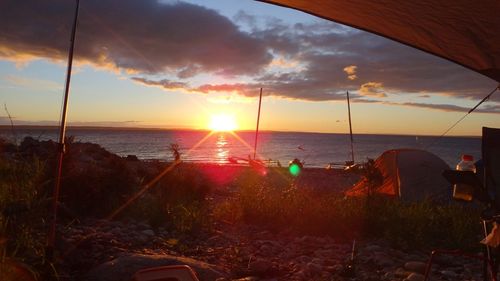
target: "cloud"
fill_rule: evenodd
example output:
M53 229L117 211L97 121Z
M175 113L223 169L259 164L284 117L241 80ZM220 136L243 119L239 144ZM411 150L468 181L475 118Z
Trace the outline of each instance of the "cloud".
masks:
M404 106L409 107L429 109L447 112L461 112L466 113L472 108L454 105L446 104L419 103L413 102L394 102L384 101L369 99L365 99L361 98L353 101L359 103L371 103L387 105L396 106ZM500 103L495 103L491 104L483 104L473 112L477 113L481 113L500 114Z
M362 85L361 86L359 90L359 94L363 96L378 97L387 97L387 96L384 92L382 83L374 82L369 82Z
M455 105L445 104L437 104L419 103L408 102L404 103L389 103L387 104L396 105L413 107L433 109L442 111L451 112L467 112L472 108L463 107ZM500 114L500 107L499 103L494 105L489 105L483 106L475 110L474 112L479 113L491 113Z
M153 0L122 0L118 2L109 0L82 0L75 50L75 59L110 69L125 70L132 73L156 73L167 72L186 78L204 72L226 75L256 74L271 61L272 57L269 53L263 41L239 30L235 24L215 11L199 6L182 2L163 3ZM3 1L0 13L0 57L16 61L27 61L37 58L46 58L56 60L66 60L74 6L74 1L58 0L45 1L27 0L20 2L16 0Z
M385 93L398 94L446 95L462 99L480 100L496 86L496 82L488 78L450 62L378 36L329 22L320 22L313 24L297 24L293 26L286 26L281 22L275 26L269 25L264 29L255 31L254 35L264 40L272 50L287 58L300 61L306 67L295 73L287 73L292 80L281 82L299 86L308 81L311 87L309 92L342 91L348 90L353 91L361 88L361 85L375 81L384 85ZM345 80L345 74L356 75L356 79ZM492 99L500 102L500 95ZM309 96L306 94L301 98L309 100Z
M130 120L123 121L72 121L68 122L68 126L85 126L108 127L131 127L140 125L144 121ZM59 121L51 120L34 121L28 120L22 120L12 117L12 121L14 125L14 130L16 126L58 126L60 125ZM11 119L5 116L0 116L0 126L11 126Z
M496 82L457 65L381 37L327 21L291 24L275 18L255 16L241 11L234 18L235 23L213 10L200 6L179 1L133 0L121 0L119 6L112 0L82 0L76 48L76 59L101 67L134 75L133 81L144 85L160 87L166 90L207 95L222 94L256 97L260 87L264 87L264 94L286 99L309 101L326 101L345 100L345 91L351 91L353 100L367 98L378 99L397 94L401 100L406 94L422 96L445 95L460 99L480 100L496 86ZM62 0L41 1L31 0L18 1L5 0L0 11L0 57L19 62L25 62L39 58L66 60L74 2ZM195 85L189 79L197 75L206 74L228 76L230 83ZM408 104L407 106L432 107L425 104ZM500 95L493 95L492 101L500 102Z
M37 91L44 90L53 92L57 92L62 91L63 85L59 83L53 81L33 78L24 77L20 76L12 75L7 75L2 79L17 87L27 88L37 90Z
M154 81L139 77L132 77L131 79L136 82L143 85L152 86L157 86L167 90L183 90L188 87L188 84L183 82L179 82L171 81L167 79L163 79L159 81Z
M355 80L357 78L356 73L357 66L353 65L351 65L346 67L342 70L347 73L349 81L350 80Z

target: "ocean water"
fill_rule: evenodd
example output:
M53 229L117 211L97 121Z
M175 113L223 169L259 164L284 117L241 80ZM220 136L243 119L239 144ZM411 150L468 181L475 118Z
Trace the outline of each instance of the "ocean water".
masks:
M253 157L254 140L255 136L254 132L237 132L233 133L181 130L164 130L115 128L111 129L97 128L70 128L67 132L67 136L74 136L76 141L97 143L112 152L122 156L126 156L132 154L141 159L149 159L172 160L169 144L178 143L183 160L198 162L228 163L228 157L243 158ZM260 132L257 149L257 158L278 161L285 165L294 158L298 158L304 161L306 166L313 167L324 167L329 163L343 163L351 158L349 134L306 133L296 132ZM354 135L354 153L356 162L362 162L369 158L375 159L383 152L390 149L405 148L425 149L439 156L452 167L458 163L462 154L472 154L476 160L480 158L481 142L480 137L446 137L440 138L428 136L375 135ZM19 143L26 135L40 140L58 140L58 131L54 128L16 128L14 131L7 127L1 127L0 132L0 137Z

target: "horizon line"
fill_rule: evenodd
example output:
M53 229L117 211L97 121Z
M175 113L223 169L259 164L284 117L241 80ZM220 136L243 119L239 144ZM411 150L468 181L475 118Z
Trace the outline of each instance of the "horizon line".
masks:
M207 129L203 129L176 127L143 127L121 126L102 126L96 125L92 126L86 125L69 125L66 129L77 129L90 130L94 129L99 130L131 130L144 131L148 130L157 131L172 131L176 130L183 131L199 131L210 132L211 130ZM0 130L8 129L12 130L16 128L33 129L45 128L46 129L58 129L60 125L13 125L0 125ZM330 134L347 135L350 133L326 132L309 131L279 130L259 130L260 132L275 133L298 133L321 134ZM440 137L440 135L422 134L408 134L400 133L402 134L392 133L356 133L352 135L375 135L404 136L427 137ZM463 137L480 138L482 135L447 135L446 137ZM238 132L254 132L255 130L250 129L240 130L232 130Z

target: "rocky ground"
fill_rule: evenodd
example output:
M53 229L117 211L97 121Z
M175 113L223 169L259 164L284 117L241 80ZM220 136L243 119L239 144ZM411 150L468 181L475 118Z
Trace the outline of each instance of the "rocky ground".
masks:
M344 268L349 259L352 247L351 243L339 242L327 237L300 236L285 232L274 233L251 226L216 224L211 232L202 234L196 237L181 237L164 229L153 230L150 226L144 223L132 221L125 222L89 220L79 224L62 228L65 253L62 257L66 272L73 279L98 281L111 280L126 280L136 271L144 267L174 264L188 264L196 270L202 280L398 280L413 281L422 280L429 253L417 251L403 251L393 248L385 241L362 241L357 243L353 275L349 275ZM480 280L481 266L480 262L454 257L438 257L432 269L432 280Z
M216 222L209 231L190 237L170 232L162 228L155 229L146 223L132 220L114 221L91 219L74 219L71 223L59 226L58 232L62 236L58 244L61 280L83 280L96 281L129 280L133 273L142 268L162 265L187 264L196 270L201 280L369 280L373 281L384 280L391 281L396 280L415 281L422 280L429 251L403 251L392 247L388 241L357 241L354 269L351 273L345 269L351 254L352 241L337 241L329 237L304 236L288 232L274 233L255 226ZM156 174L162 169L161 163L139 161L133 157L122 159L93 144L74 144L69 155L77 169L94 165L100 169L116 169L117 165L125 161L132 172L125 175ZM292 183L300 188L339 190L351 186L359 179L359 175L324 169L308 169ZM457 257L440 257L432 268L432 280L481 280L481 263ZM16 154L33 155L43 159L54 153L56 147L53 142L39 142L28 138L17 148L11 144L2 151L4 159L14 159ZM201 165L197 167L219 186L225 186L238 177L243 168L236 166Z

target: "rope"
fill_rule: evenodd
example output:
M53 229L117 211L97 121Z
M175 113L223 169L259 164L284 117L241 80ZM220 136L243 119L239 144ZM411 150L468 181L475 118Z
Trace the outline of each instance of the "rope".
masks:
M500 84L496 87L487 95L477 104L472 108L463 116L450 127L433 142L429 145L425 147L425 151L426 150L438 143L443 137L457 125L463 120L471 113L475 110L483 103L489 99L493 93L500 89Z

